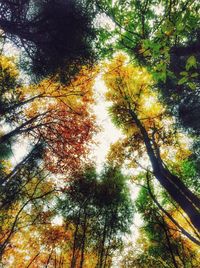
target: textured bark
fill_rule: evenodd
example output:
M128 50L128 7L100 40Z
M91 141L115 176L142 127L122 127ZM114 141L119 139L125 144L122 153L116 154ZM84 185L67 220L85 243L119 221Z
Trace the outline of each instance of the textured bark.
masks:
M83 268L84 260L85 246L86 238L87 222L87 215L85 211L83 226L83 235L82 239L81 252L80 268Z
M187 214L195 228L200 232L200 213L198 209L200 208L200 202L199 198L188 189L183 183L181 179L171 173L168 169L163 166L162 162L158 158L152 146L151 141L145 128L137 117L133 110L128 110L134 122L139 129L142 135L151 164L152 164L153 172L156 178L165 189L183 210Z

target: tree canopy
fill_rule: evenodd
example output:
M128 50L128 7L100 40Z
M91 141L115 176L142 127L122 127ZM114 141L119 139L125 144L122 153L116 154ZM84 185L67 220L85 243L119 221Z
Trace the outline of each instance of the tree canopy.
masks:
M199 0L133 0L127 1L91 0L0 0L0 267L35 268L39 267L60 268L109 268L113 267L130 268L194 268L199 267L200 225L200 122L199 118L200 98L199 70L200 64L200 33ZM99 165L98 159L106 155Z
M95 39L95 30L93 26L93 17L95 14L86 1L69 1L59 0L37 1L23 0L17 1L13 0L9 1L1 1L0 6L1 17L0 20L0 26L6 36L14 42L19 48L23 48L25 54L25 58L22 65L33 72L34 75L41 77L57 73L63 81L68 81L79 69L82 64L90 64L95 61L96 56L92 45Z

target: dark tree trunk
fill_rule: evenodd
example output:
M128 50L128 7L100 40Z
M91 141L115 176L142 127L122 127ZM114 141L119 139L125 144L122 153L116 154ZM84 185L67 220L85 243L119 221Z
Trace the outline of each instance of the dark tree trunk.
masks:
M76 255L77 241L77 237L80 221L80 212L79 210L78 220L77 218L76 228L74 234L73 249L71 262L71 266L69 267L74 268L75 268L76 264Z
M27 133L36 128L38 128L42 125L41 124L31 125L34 123L40 118L44 116L50 112L51 111L46 111L46 112L39 114L26 121L19 126L15 128L15 129L4 135L0 137L0 144L8 142L11 138L22 133Z
M107 264L108 254L109 256L110 243L110 239L108 245L109 246L107 246L105 254L104 264L103 268L106 268Z
M165 222L163 219L163 223L160 223L164 231L167 243L167 247L170 253L174 267L176 268L180 268L179 267L176 261L173 250L171 244L169 234L167 228L167 226L165 226Z
M187 214L195 228L200 232L200 213L198 209L200 208L200 202L199 198L188 189L179 178L171 173L167 168L163 167L162 161L157 157L155 152L152 146L151 141L146 130L137 116L134 111L133 112L130 108L129 112L134 122L139 129L142 135L151 164L152 164L153 172L156 178L165 189L183 210Z
M86 238L87 222L87 216L86 211L84 216L83 231L83 235L82 239L81 252L80 268L83 268L84 260L85 246Z
M103 234L100 250L100 255L98 268L102 268L103 267L103 263L105 248L105 243L107 231L107 219L105 219L104 227L103 232L102 236Z
M47 268L50 262L53 251L53 248L49 255L47 261L45 268Z
M4 108L2 107L0 107L0 116L3 116L8 113L12 112L16 109L20 108L20 107L33 101L38 98L41 98L42 96L42 94L40 94L24 101L21 101L16 103Z

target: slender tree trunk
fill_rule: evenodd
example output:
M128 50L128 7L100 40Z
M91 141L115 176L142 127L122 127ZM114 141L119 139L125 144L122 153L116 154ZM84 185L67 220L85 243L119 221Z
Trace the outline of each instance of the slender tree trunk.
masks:
M40 253L39 251L29 263L26 267L27 268L29 268L31 265L40 254Z
M76 253L77 237L79 227L80 219L80 210L79 213L78 218L74 234L73 249L72 253L71 266L69 267L74 268L75 268L76 264Z
M0 116L4 116L5 114L9 113L18 108L33 101L38 98L41 98L43 94L38 94L40 95L37 95L29 99L24 100L26 101L21 101L10 106L3 108L0 107Z
M0 27L7 33L18 36L21 40L23 40L25 39L34 43L38 40L34 40L35 35L30 33L30 26L31 22L28 24L24 24L23 26L25 27L19 27L17 23L15 22L4 19L0 19Z
M16 165L12 171L3 178L0 179L0 185L5 184L6 186L6 183L12 179L13 179L13 175L14 177L21 168L22 167L28 162L33 155L36 150L39 146L37 145L35 146L34 146L30 152Z
M110 244L110 239L108 245L109 246L107 246L105 254L104 264L103 268L106 268L108 255L109 254Z
M167 243L167 247L169 250L172 260L173 264L175 268L179 268L177 263L176 262L173 250L171 244L169 236L168 231L166 228L164 219L163 218L163 223L161 223L161 225L164 231Z
M99 264L99 268L102 268L103 266L103 262L105 247L105 243L107 231L107 218L106 216L105 220L103 232L102 243L101 241L100 255Z
M50 262L53 251L53 249L52 249L48 257L47 262L45 268L47 268Z
M27 132L32 129L36 127L37 126L34 126L30 127L31 124L41 116L45 115L48 112L41 114L37 115L23 123L19 126L15 128L15 129L4 135L0 137L0 144L3 143L8 142L12 137L21 133ZM23 128L26 127L29 126L28 128Z
M61 268L62 260L62 254L61 252L60 257L58 264L58 268Z
M187 214L195 228L200 232L200 213L197 208L200 208L200 202L199 198L192 193L183 183L179 178L171 173L168 169L164 168L159 159L157 158L151 143L151 139L150 139L146 130L139 119L138 119L136 114L130 109L129 111L135 124L136 124L142 134L143 138L150 161L152 165L154 175L157 179L170 195L178 204L183 210Z
M185 250L183 244L183 243L184 242L180 241L182 249L182 253L180 253L178 248L176 248L176 252L179 258L182 263L183 268L187 268L187 266L185 262Z
M57 261L56 250L55 252L55 256L54 267L56 268L57 266Z
M81 257L80 264L80 268L83 268L84 260L85 246L86 238L87 222L87 216L86 211L84 216L83 231L83 235L81 249Z
M149 179L147 175L147 185L148 191L150 196L154 202L163 213L175 224L184 235L188 237L191 241L200 246L200 241L199 241L184 229L171 215L171 214L166 211L160 204L152 193L150 188Z

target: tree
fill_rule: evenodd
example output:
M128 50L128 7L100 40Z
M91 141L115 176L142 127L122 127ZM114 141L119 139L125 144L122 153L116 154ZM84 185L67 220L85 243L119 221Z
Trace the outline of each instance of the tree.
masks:
M32 178L27 178L23 185L21 185L21 190L18 194L18 199L13 201L7 208L1 208L1 229L0 250L0 254L1 258L9 245L12 238L19 230L29 226L33 224L37 221L38 216L41 212L44 204L55 190L55 184L52 184L52 182L45 180L45 175L36 172Z
M170 195L189 217L192 223L198 231L200 230L199 221L200 214L199 213L200 202L198 196L193 193L190 189L186 187L181 179L171 171L170 167L167 167L167 153L166 148L171 145L181 144L179 134L173 130L172 123L164 107L158 100L158 95L150 88L153 82L150 75L146 69L137 67L125 62L126 58L119 54L107 67L104 79L108 89L107 100L114 102L110 109L110 113L115 123L124 130L126 137L121 143L120 150L118 145L115 150L123 157L123 153L133 159L135 150L140 157L146 152L152 167L152 171L155 177ZM189 152L185 151L187 157ZM168 154L168 158L173 157ZM181 148L181 145L177 148Z
M29 184L33 180L35 176L40 176L42 173L44 168L41 162L43 150L42 145L38 144L27 154L28 155L24 158L13 168L9 161L2 160L1 172L0 187L0 192L1 196L0 201L0 210L6 211L11 206L19 199L23 192L28 182Z
M30 62L32 71L36 76L42 77L53 74L59 73L61 80L69 82L71 78L79 69L81 65L90 64L95 61L95 54L92 44L95 37L95 31L93 25L94 10L92 8L86 1L67 1L59 0L37 1L23 0L17 1L13 0L9 1L5 0L0 2L0 26L7 37L13 41L18 47L23 49L28 57ZM27 66L27 62L25 62L24 66Z
M104 14L115 25L110 30L103 28L101 34L103 46L103 51L109 51L109 54L121 50L125 52L140 65L147 67L149 72L153 75L155 81L157 82L155 86L156 90L162 93L162 101L167 105L169 113L176 117L176 122L188 132L199 134L199 124L198 111L200 106L199 89L199 62L200 56L199 51L200 45L199 24L200 20L199 13L199 5L198 1L162 1L158 0L152 1L140 1L134 0L126 2L116 1L114 3L109 1L98 1L96 3L100 14Z
M121 170L108 167L98 176L94 168L89 168L83 173L77 172L74 176L74 180L70 180L65 191L63 193L65 197L61 197L59 204L60 209L63 216L67 222L71 222L74 226L73 242L71 246L72 250L72 254L70 267L77 267L75 266L84 267L86 256L92 255L93 261L94 263L92 267L106 267L111 259L112 252L121 246L120 239L124 233L128 232L132 217L132 205L129 192L126 183L126 179L120 171Z
M51 170L57 171L68 166L80 163L80 155L86 155L87 151L86 145L91 139L91 134L95 131L94 122L94 117L90 114L89 104L93 101L92 96L92 88L96 74L96 70L89 70L83 67L79 74L75 77L71 81L69 86L62 85L52 78L45 79L38 84L24 86L17 83L17 71L14 66L7 57L2 57L2 94L1 98L2 104L1 114L10 125L11 129L9 132L1 135L0 140L1 146L7 147L11 141L15 141L19 136L29 137L33 145L39 142L43 144L45 158Z
M168 219L165 214L161 211L159 211L156 205L149 194L148 188L145 183L141 188L135 204L136 210L142 216L143 222L139 232L139 237L136 242L136 246L132 244L128 245L128 253L125 246L124 254L126 255L122 259L120 267L128 268L129 267L150 267L194 267L198 266L198 246L194 246L189 240L182 236L180 232L174 224L170 223ZM153 188L156 188L151 185L151 191L155 192ZM171 210L169 214L174 214Z
M35 176L42 181L43 179L43 172L59 173L66 177L70 172L74 172L78 167L80 170L87 160L88 150L91 143L92 133L96 132L96 128L93 115L91 114L89 106L93 101L92 94L92 88L96 74L96 70L89 70L84 66L77 77L76 75L68 86L61 84L53 77L45 79L38 84L23 85L18 76L18 71L11 58L1 55L0 62L1 73L0 77L1 117L1 127L6 126L7 132L2 130L0 137L0 146L1 150L0 163L0 192L1 196L0 201L0 209L2 225L1 255L5 256L5 251L9 245L12 238L18 229L19 221L24 218L26 224L27 217L24 211L32 202L32 197L29 203L27 189L27 185L34 185ZM28 140L29 147L24 146L24 157L20 160L17 159L16 164L11 163L10 158L13 154L13 146L24 138ZM43 198L44 191L39 195ZM33 200L34 206L36 202L34 196ZM34 217L33 211L31 210L32 216Z

